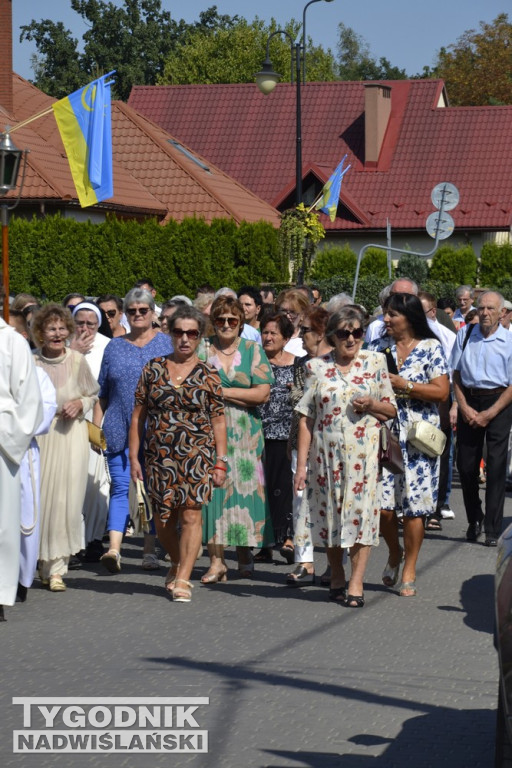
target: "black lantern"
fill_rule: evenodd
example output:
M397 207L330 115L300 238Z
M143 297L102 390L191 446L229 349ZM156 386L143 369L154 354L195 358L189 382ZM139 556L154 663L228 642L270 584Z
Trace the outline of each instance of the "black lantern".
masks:
M5 132L0 135L0 196L5 195L8 191L16 189L18 173L23 150L18 149L12 141L9 133Z

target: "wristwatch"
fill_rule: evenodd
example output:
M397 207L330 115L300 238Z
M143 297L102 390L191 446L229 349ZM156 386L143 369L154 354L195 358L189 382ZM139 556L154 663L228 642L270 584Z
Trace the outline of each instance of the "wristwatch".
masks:
M227 463L228 459L228 457L226 456L218 456L217 459L225 463Z
M415 384L411 381L406 382L406 386L404 391L408 394L409 394L413 391L414 385Z

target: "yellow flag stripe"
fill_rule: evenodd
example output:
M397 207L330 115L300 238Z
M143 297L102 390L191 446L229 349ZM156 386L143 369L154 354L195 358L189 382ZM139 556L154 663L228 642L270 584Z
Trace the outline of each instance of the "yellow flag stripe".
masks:
M69 98L65 97L53 105L54 113L59 131L68 159L70 169L81 206L85 207L98 203L96 193L91 184L88 172L88 151L87 143L72 108Z

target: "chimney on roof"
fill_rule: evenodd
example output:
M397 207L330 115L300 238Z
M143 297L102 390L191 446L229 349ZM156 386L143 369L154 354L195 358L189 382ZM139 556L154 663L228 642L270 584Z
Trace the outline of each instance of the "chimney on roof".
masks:
M12 42L12 0L0 0L0 104L7 112L12 113L13 109Z
M366 81L365 85L365 167L370 168L376 168L378 163L379 157L383 142L384 137L388 124L391 111L391 87L376 83Z

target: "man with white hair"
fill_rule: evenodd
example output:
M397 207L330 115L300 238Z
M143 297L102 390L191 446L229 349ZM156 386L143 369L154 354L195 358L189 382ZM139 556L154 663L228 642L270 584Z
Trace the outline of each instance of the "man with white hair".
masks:
M471 285L462 285L457 288L455 293L458 306L453 316L453 321L460 323L465 323L465 317L469 311L475 309L473 304L474 290Z
M471 542L477 541L484 525L486 547L495 547L502 527L507 466L507 454L509 435L512 424L512 337L500 323L504 302L503 295L493 291L486 291L481 294L478 301L478 324L466 326L459 331L451 356L454 390L458 405L457 426L458 456L457 460L468 524L466 539ZM479 468L483 452L484 440L487 446L487 477L484 516L479 495Z

